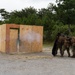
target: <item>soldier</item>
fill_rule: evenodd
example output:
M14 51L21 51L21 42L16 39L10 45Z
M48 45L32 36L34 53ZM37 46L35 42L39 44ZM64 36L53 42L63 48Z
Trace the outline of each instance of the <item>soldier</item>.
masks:
M72 53L73 53L72 57L75 58L75 37L72 37L71 41L72 49Z
M64 56L64 51L67 50L68 56L69 58L70 56L70 52L71 42L71 38L70 37L66 37L64 41L64 43L62 49L62 50Z

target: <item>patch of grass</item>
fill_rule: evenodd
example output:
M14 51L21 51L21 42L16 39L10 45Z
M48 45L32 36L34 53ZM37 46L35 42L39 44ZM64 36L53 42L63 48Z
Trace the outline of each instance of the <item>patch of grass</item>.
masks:
M49 47L53 46L53 42L48 43L50 42L44 42L43 47L46 48L44 47Z

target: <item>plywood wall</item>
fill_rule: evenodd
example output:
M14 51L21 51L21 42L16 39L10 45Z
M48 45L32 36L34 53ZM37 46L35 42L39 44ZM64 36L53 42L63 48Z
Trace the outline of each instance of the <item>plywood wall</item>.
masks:
M42 51L43 39L43 27L41 26L33 26L32 28L33 34L34 38L33 36L34 40L32 43L32 52L41 52Z
M20 27L16 26L17 25L9 26L11 25L1 25L0 28L0 51L2 52L6 52L10 53L15 52L22 52L26 53L35 52L41 52L42 51L43 41L43 27L42 26L38 26L24 25L20 25ZM19 33L18 30L14 30L14 28L18 28L19 29ZM19 37L20 37L18 42L17 40L19 35ZM7 35L6 32L6 26L7 26ZM6 38L7 36L7 40L6 42ZM19 42L19 44L16 43Z
M32 26L21 25L20 28L20 52L25 52L26 53L31 52L31 43L33 39L31 36Z
M1 50L1 26L3 25L0 25L0 52Z
M1 28L0 29L1 31L0 36L1 34L0 39L1 37L0 41L1 47L0 51L3 52L5 52L6 48L6 25L5 24L0 26Z
M43 37L43 27L41 26L35 26L25 25L21 25L20 28L20 41L21 39L20 48L20 52L27 52L25 53L32 52L41 52L42 51Z

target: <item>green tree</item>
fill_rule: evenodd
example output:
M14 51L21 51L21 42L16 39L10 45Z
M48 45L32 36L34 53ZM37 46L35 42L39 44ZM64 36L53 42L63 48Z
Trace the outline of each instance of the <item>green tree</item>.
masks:
M38 16L41 20L42 24L44 27L44 40L48 41L51 40L52 29L54 25L54 17L53 8L52 8L54 6L50 5L46 8L40 9L38 13ZM52 6L52 7L51 7L51 6Z
M37 18L37 14L35 13L37 13L36 9L32 8L34 7L30 7L28 8L23 9L20 11L15 11L11 12L9 20L9 23L13 23L24 24L32 24L30 25L35 24L35 22ZM16 23L16 21L17 21L17 22Z
M0 9L1 18L3 18L0 20L8 20L10 15L9 12L8 12L4 9Z
M75 14L75 0L55 0L57 1L57 5L55 6L54 7L55 10L57 15L57 19L64 24L68 24L68 28L70 34L71 32L70 25L73 24L75 24L75 16L74 18Z

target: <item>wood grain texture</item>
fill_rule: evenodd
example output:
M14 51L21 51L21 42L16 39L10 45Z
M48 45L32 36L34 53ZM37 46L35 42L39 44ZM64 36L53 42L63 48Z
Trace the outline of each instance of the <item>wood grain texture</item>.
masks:
M10 29L10 53L15 52L17 52L17 48L18 50L17 45L18 34L18 30L12 29Z

